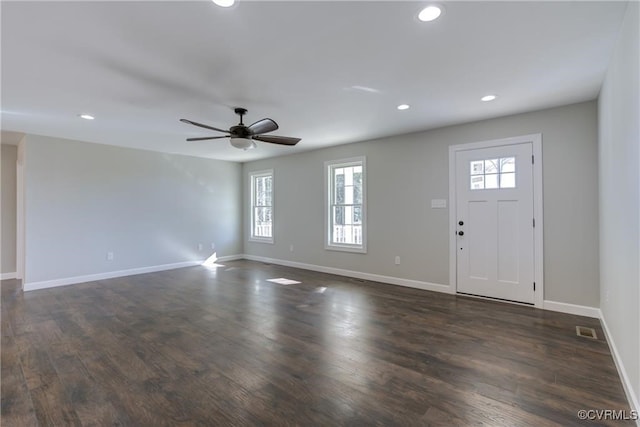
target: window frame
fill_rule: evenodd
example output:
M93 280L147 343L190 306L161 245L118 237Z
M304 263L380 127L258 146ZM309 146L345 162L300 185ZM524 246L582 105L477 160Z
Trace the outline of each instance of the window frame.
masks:
M255 171L249 172L249 179L250 193L249 202L250 212L249 224L250 228L248 241L252 242L274 244L275 202L275 177L273 168L267 170ZM271 237L258 236L254 235L255 225L255 216L256 200L255 195L256 179L270 176L272 181L271 192Z
M350 158L327 161L324 164L324 180L325 216L324 220L325 228L324 232L325 248L327 250L339 251L357 253L367 253L367 185L366 181L367 177L366 156L359 156ZM334 243L332 240L333 217L332 212L332 202L334 198L333 170L342 167L350 167L353 166L362 166L362 203L361 207L362 237L362 244Z

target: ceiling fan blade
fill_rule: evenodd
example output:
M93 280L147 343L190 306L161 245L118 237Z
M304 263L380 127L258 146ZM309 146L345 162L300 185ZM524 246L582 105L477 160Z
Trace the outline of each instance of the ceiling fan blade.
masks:
M195 141L199 141L216 139L227 138L231 136L229 135L225 135L227 136L221 136L207 137L203 137L189 138L185 140L191 142Z
M213 127L203 124L195 122L190 120L184 119L180 119L181 122L189 124L203 128L220 132L228 133L229 131L228 130L224 130Z
M291 146L295 145L302 139L298 138L289 137L277 136L257 135L252 137L252 139L264 142Z
M252 135L257 135L274 131L278 129L279 127L276 122L269 118L265 118L254 123L249 126L248 128Z

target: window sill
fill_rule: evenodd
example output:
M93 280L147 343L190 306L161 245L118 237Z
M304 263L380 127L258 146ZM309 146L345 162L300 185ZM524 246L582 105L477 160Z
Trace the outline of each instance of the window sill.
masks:
M258 238L253 237L248 239L248 241L252 243L257 243L274 244L274 242L273 238Z
M325 250L344 252L357 253L366 254L367 252L366 246L359 247L353 246L331 245L326 244L325 246Z

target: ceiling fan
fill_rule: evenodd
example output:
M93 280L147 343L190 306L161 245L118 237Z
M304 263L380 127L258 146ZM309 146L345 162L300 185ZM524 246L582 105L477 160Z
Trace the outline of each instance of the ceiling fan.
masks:
M243 108L235 108L234 112L240 116L240 123L227 130L220 129L210 126L185 119L180 119L181 122L207 129L219 132L227 133L227 135L220 136L204 137L188 138L187 141L199 141L226 138L230 138L231 145L237 148L246 150L251 149L256 147L254 140L281 145L294 146L302 139L289 137L269 135L262 135L277 130L279 127L275 121L269 118L262 119L248 126L243 124L243 117L248 111Z

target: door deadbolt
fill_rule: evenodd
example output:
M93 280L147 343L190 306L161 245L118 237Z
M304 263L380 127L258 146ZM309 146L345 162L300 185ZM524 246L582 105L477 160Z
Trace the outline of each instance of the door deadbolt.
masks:
M463 226L464 224L464 222L462 221L460 221L458 222L459 226Z

